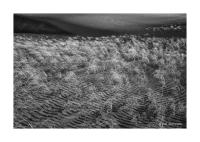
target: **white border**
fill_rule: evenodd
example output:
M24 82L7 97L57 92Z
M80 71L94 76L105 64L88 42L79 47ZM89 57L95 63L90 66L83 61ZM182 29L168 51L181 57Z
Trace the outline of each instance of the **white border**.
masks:
M109 141L150 141L148 140L157 141L193 141L192 139L199 139L198 135L199 123L199 99L200 94L199 87L200 89L199 66L200 49L199 38L200 33L199 30L200 26L199 17L199 5L197 1L169 0L165 1L157 0L119 0L87 0L81 1L73 0L69 1L65 0L58 0L54 1L50 0L16 0L14 1L9 0L5 1L1 1L0 7L1 21L1 36L0 38L1 42L0 46L1 60L0 58L1 66L0 74L1 76L1 90L0 115L1 141L15 141L25 142L29 141L33 142L42 141L97 141L103 142L104 140ZM114 130L75 129L57 129L27 130L13 129L13 13L187 13L187 55L188 59L187 66L187 97L188 107L187 112L188 129L175 129L171 130L161 129L157 130L153 129L132 129L126 130L122 129Z

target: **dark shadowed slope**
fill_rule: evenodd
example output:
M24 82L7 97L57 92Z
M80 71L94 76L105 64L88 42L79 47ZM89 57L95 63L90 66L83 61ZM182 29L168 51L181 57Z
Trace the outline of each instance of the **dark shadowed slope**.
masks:
M175 25L179 24L184 25L186 24L186 15L184 14L19 14L25 19L30 19L33 21L35 21L51 25L51 27L47 26L42 27L41 29L38 29L35 31L39 31L49 33L51 30L60 32L61 31L64 33L69 33L83 35L97 35L116 34L120 34L129 33L133 34L138 33L144 33L146 32L146 28L157 26L155 27L166 25ZM18 31L23 32L23 31L27 32L27 27L19 29L19 24L15 24L15 31ZM32 32L34 32L35 28L29 28L28 30ZM33 23L30 27L35 26ZM18 18L17 14L14 16ZM27 23L26 20L25 23ZM15 21L17 20L16 18Z
M39 34L44 33L55 34L59 34L63 33L63 30L58 27L60 26L53 25L50 23L46 21L44 21L33 19L30 17L25 16L21 15L16 15L15 13L14 18L14 33L37 33ZM70 34L70 33L65 32L65 33Z

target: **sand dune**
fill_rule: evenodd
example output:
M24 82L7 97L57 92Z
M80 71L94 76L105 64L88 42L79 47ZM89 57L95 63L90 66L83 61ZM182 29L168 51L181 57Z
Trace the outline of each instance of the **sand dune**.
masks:
M64 32L76 34L93 34L126 33L135 33L139 31L143 30L147 27L153 26L157 26L165 24L165 25L170 24L185 24L186 22L186 15L184 14L21 14L21 16L36 21L44 23L49 24L60 30Z

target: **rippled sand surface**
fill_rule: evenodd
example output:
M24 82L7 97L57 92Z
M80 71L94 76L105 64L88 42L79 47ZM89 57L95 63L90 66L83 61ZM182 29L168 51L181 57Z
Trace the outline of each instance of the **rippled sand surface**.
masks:
M14 128L186 128L186 38L142 38L131 35L98 37L74 37L55 35L29 34L14 34Z

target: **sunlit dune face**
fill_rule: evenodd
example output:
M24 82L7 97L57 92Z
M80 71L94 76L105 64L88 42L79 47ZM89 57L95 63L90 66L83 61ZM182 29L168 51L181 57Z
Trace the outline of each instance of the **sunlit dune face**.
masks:
M113 29L122 28L124 29L132 27L130 26L135 26L161 23L175 21L181 21L185 19L185 16L180 14L168 15L170 14L106 14L102 15L104 14L97 15L99 14L95 14L89 15L91 14L88 14L84 15L75 15L64 18L64 20L68 21L73 23L80 24L87 26L92 27L107 29Z

